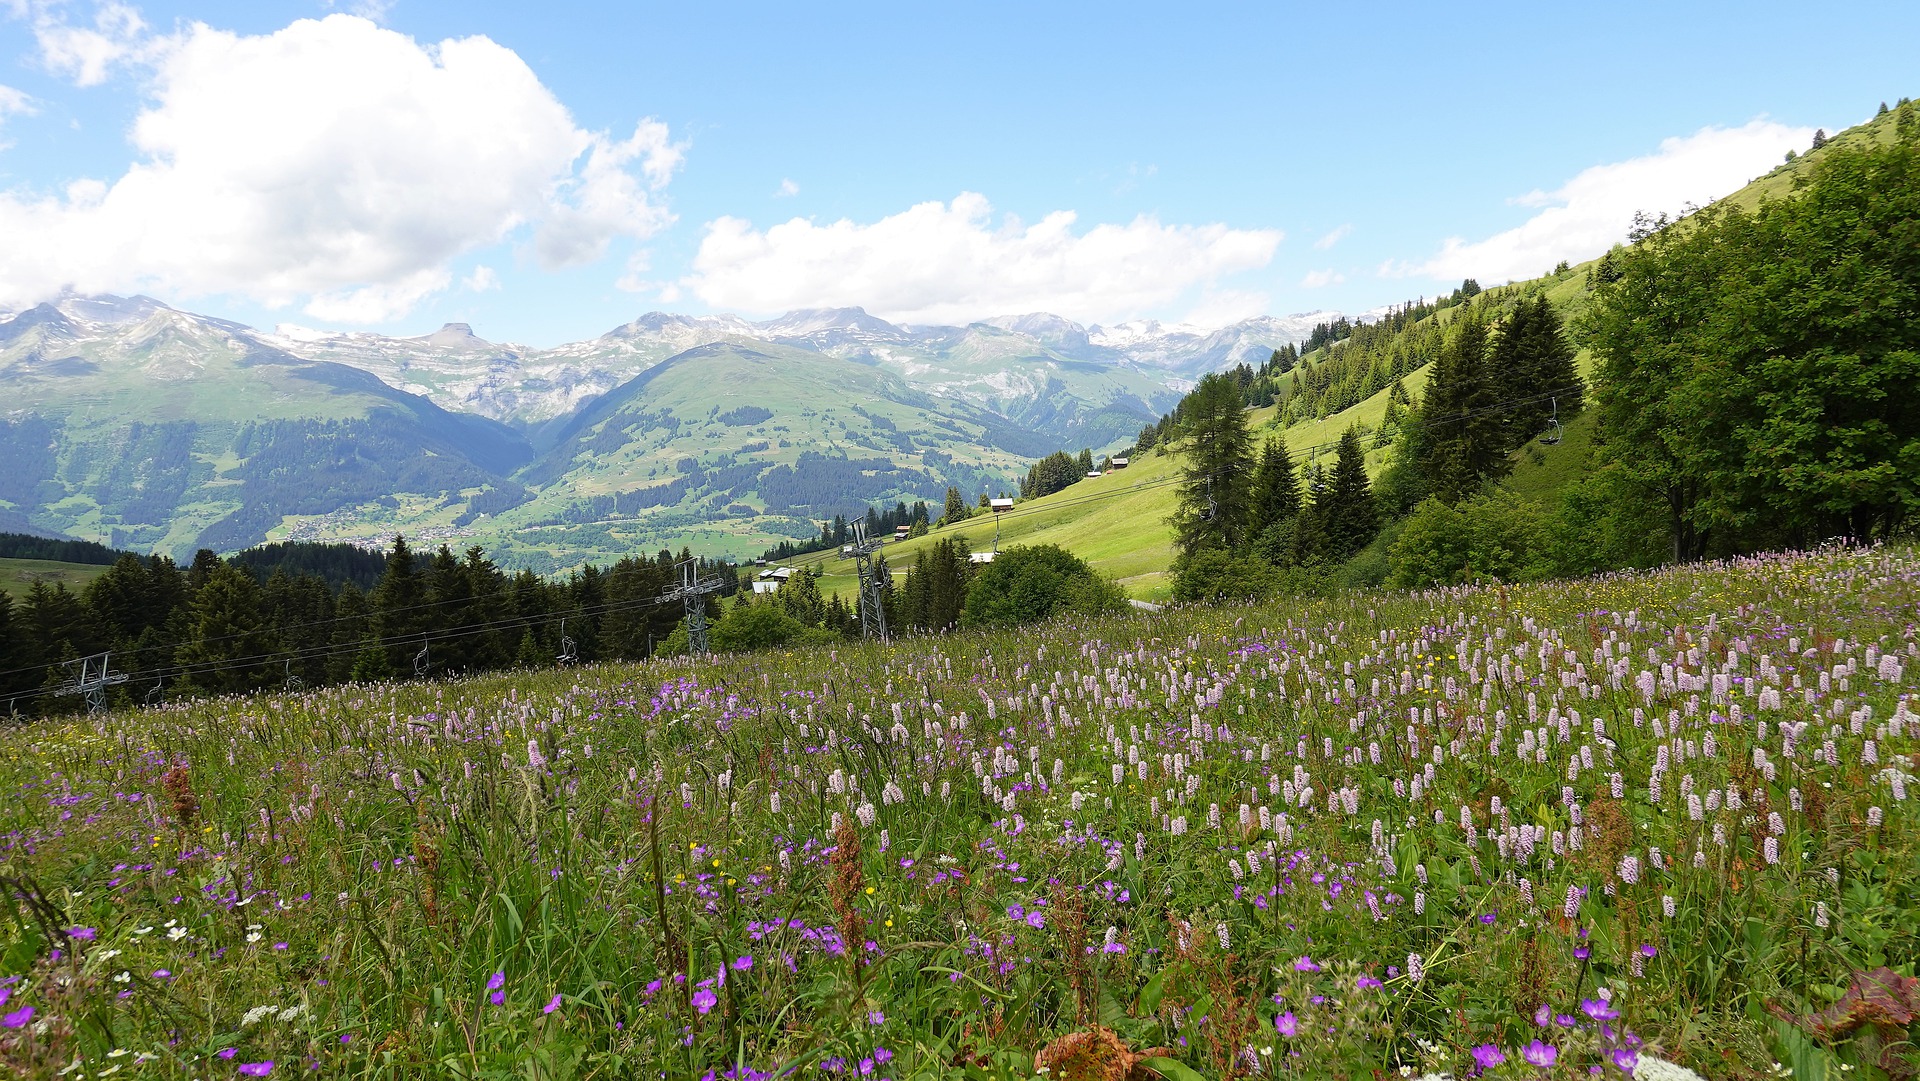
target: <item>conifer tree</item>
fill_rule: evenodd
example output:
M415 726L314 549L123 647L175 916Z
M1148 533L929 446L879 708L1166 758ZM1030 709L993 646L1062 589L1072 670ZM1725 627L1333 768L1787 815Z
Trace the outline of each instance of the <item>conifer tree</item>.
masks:
M1585 407L1584 385L1575 364L1576 351L1566 336L1561 320L1544 295L1534 299L1528 327L1528 341L1525 351L1529 363L1532 394L1551 394L1562 418L1578 413ZM1542 417L1552 414L1550 409Z
M1187 458L1179 491L1179 504L1173 519L1177 544L1183 556L1211 548L1233 549L1247 542L1248 504L1254 459L1240 392L1230 377L1216 373L1205 376L1183 402Z
M371 595L374 633L385 651L388 672L412 672L412 659L422 644L421 633L427 624L423 604L426 599L426 588L415 557L402 536L396 534L393 545L388 554L386 571Z
M215 563L190 605L194 637L179 650L180 662L188 667L187 678L194 686L215 693L238 693L259 689L271 681L271 656L278 648L277 638L263 618L261 590L250 575L226 563Z
M1489 363L1488 327L1475 311L1468 311L1458 322L1434 366L1418 421L1424 427L1427 451L1423 467L1432 492L1451 503L1477 490L1485 479L1503 476L1507 467L1505 426L1497 408L1502 387Z
M965 498L958 487L950 486L946 493L944 510L941 525L950 525L964 520L969 517L970 512Z
M327 670L327 678L334 683L356 678L379 678L379 672L370 672L364 676L356 674L365 644L371 640L372 624L367 596L357 585L350 581L344 584L335 603L336 614L329 646L330 655ZM385 659L382 653L381 658L383 668Z
M1335 464L1325 487L1316 497L1316 518L1324 553L1332 561L1344 560L1371 541L1379 529L1378 516L1366 473L1365 454L1356 430L1349 428L1339 440Z
M1289 521L1299 512L1302 504L1298 480L1284 440L1276 438L1266 441L1252 476L1247 534L1257 537L1276 525Z
M9 593L0 590L0 700L30 690L34 682L34 673L21 671L32 664L28 642L17 621L13 599ZM0 701L0 714L9 713L5 701Z

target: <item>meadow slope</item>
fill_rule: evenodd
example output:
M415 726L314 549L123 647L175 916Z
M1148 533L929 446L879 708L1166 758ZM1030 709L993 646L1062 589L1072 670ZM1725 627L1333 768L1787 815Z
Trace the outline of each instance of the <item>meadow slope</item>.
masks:
M1162 1076L1366 1077L1427 1070L1497 1077L1645 1076L1658 1055L1717 1078L1827 1077L1898 1051L1899 1025L1844 1024L1864 990L1904 996L1920 937L1914 784L1920 561L1912 551L1873 549L1772 556L1585 581L1186 610L899 643L192 702L0 732L5 879L16 908L0 932L0 1058L28 1076L625 1077L1028 1078L1049 1042L1077 1030L1081 1066L1142 1050Z

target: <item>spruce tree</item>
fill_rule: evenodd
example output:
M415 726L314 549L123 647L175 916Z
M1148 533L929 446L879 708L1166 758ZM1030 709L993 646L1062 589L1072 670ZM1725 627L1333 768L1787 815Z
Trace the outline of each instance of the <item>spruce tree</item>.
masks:
M1532 326L1535 309L1523 300L1493 334L1488 353L1488 371L1497 388L1494 404L1501 408L1495 419L1502 432L1502 447L1507 450L1524 443L1538 430L1537 416L1545 416L1545 403L1524 402L1537 394L1538 386L1530 353L1534 343Z
M1553 398L1547 409L1537 414L1543 419L1552 414L1554 404L1563 419L1581 411L1585 404L1584 385L1575 364L1576 351L1566 337L1561 320L1543 294L1535 298L1527 326L1528 340L1525 350L1530 371L1530 380L1533 395L1546 394Z
M1229 376L1216 373L1205 376L1181 404L1186 442L1186 461L1179 490L1179 504L1173 519L1178 547L1185 557L1210 548L1234 549L1247 542L1253 453L1239 388Z
M1253 537L1261 536L1274 526L1291 520L1299 511L1302 504L1298 480L1284 439L1270 439L1265 444L1252 476L1247 533Z
M958 487L951 486L947 489L943 514L941 525L950 525L964 520L969 517L969 509L965 498Z
M382 578L371 594L374 634L385 649L388 670L394 672L411 672L413 658L424 640L426 587L412 552L401 535L396 535L387 557L387 566Z
M1488 329L1476 311L1468 311L1457 323L1436 363L1420 413L1428 453L1423 466L1432 492L1451 503L1476 491L1486 479L1503 475L1508 467L1505 425L1497 408L1502 387L1490 367Z
M1335 463L1325 488L1315 501L1325 508L1317 515L1325 554L1333 561L1343 560L1358 551L1373 539L1379 528L1378 515L1366 473L1365 454L1356 430L1349 428L1339 440Z
M277 635L270 629L262 613L262 591L249 574L225 563L214 564L190 605L194 637L180 649L179 660L188 668L187 679L194 686L215 693L239 693L259 689L274 680L270 657L278 648Z

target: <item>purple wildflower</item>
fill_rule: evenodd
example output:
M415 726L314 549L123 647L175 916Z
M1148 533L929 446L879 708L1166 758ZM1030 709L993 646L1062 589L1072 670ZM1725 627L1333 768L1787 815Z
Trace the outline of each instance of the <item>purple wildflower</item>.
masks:
M0 1025L9 1028L22 1028L31 1021L35 1012L33 1007L27 1006L0 1016Z
M1500 1047L1491 1043L1477 1046L1471 1049L1471 1055L1478 1066L1482 1071L1492 1069L1506 1062L1506 1055Z
M1287 1011L1276 1017L1275 1022L1278 1033L1282 1036L1291 1038L1297 1035L1298 1029L1298 1021L1296 1016L1292 1011Z
M1316 972L1321 971L1321 966L1312 960L1310 955L1303 955L1294 962L1294 966L1295 971L1304 972Z
M707 1014L717 1003L717 997L713 991L706 989L702 989L695 992L691 1001L701 1015Z
M560 1006L562 1002L562 995L557 992L543 1009L543 1014L550 1014L556 1011Z
M1526 1061L1538 1067L1544 1068L1551 1067L1557 1060L1557 1048L1553 1045L1544 1043L1536 1039L1532 1041L1522 1049L1522 1054Z
M274 1063L271 1059L263 1062L242 1064L236 1067L238 1073L246 1076L259 1077L264 1077L270 1074L274 1067Z

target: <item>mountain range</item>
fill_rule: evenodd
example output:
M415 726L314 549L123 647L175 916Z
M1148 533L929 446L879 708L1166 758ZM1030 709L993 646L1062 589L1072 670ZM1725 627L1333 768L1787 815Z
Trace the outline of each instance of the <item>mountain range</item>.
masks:
M414 338L280 326L269 332L177 309L149 297L71 296L0 316L0 503L0 528L96 537L117 545L185 557L200 546L227 551L275 538L377 542L397 531L428 540L483 544L509 561L544 571L668 544L744 556L783 539L815 536L821 519L879 502L939 498L949 485L970 493L1007 490L1033 460L1057 449L1119 450L1205 372L1261 360L1336 313L1253 319L1215 330L1142 321L1102 328L1038 312L956 326L898 326L855 308L796 311L769 321L651 312L592 339L544 349L487 341L460 323Z

